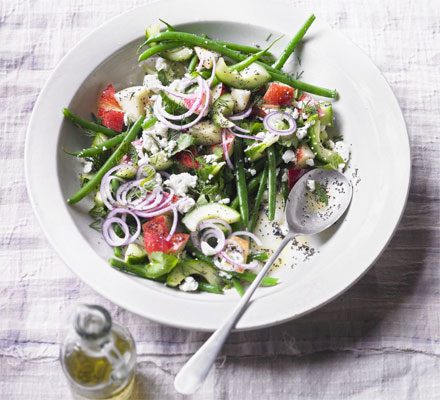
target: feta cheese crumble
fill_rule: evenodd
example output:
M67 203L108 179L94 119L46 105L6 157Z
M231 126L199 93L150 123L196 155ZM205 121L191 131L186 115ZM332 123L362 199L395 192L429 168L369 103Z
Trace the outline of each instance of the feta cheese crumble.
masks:
M92 171L93 163L90 161L86 161L84 164L83 173L86 174L90 173Z
M308 178L306 185L308 190L313 193L315 191L316 187L316 185L315 180L309 179Z
M187 213L195 204L195 200L189 197L183 197L178 203L177 208L180 213L183 214Z
M164 184L175 191L175 195L180 196L185 196L189 188L195 188L197 181L197 177L186 172L184 173L176 174L172 174L164 183Z
M251 168L250 170L249 168L249 174L250 172L251 176L255 176L256 174L256 170Z
M223 198L225 199L221 199L217 202L220 204L228 204L230 203L230 199L228 198Z
M282 156L283 161L287 164L290 162L295 162L296 160L295 152L291 150L286 150Z
M191 276L187 277L186 277L183 282L179 285L179 289L182 291L186 292L195 291L198 289L198 282Z
M315 165L314 160L315 159L308 159L307 158L306 163L308 166L313 166Z
M307 122L303 127L297 128L296 133L297 138L300 140L302 140L307 134L307 130L310 126L309 122L308 124Z

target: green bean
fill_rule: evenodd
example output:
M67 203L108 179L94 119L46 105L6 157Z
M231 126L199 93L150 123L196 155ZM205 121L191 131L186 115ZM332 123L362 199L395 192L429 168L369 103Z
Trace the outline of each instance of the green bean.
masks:
M121 143L125 136L127 132L124 132L116 136L95 146L82 150L78 152L68 153L81 158L94 156L102 153L109 149L110 149L117 145ZM157 122L157 117L152 117L143 123L142 126L143 129L147 129L153 125Z
M295 80L289 75L280 71L278 73L273 71L268 71L271 76L273 81L278 81L285 84L293 87L302 91L324 97L337 99L338 93L336 90L324 88L301 81Z
M263 171L262 175L261 176L257 194L255 200L254 209L249 222L248 229L251 232L253 232L255 228L259 214L260 207L262 202L264 193L267 187L268 172L268 168L266 167Z
M153 46L147 49L138 57L138 62L143 61L149 58L154 55L166 50L170 50L175 49L179 47L181 47L181 43L177 42L163 42L165 43L160 43ZM147 44L152 43L147 40ZM167 33L169 32L165 32L163 33ZM174 32L170 32L168 33L172 33Z
M195 54L194 54L190 61L190 62L188 66L188 73L193 73L197 65L199 60L197 55Z
M244 295L245 291L243 287L237 278L232 278L232 283L234 287L240 296L241 298Z
M282 36L272 42L269 46L262 50L248 57L242 61L233 65L229 67L231 70L240 71L244 70L246 68L258 60L265 55L276 42L281 39Z
M286 62L290 56L294 51L298 44L302 39L305 35L307 31L312 24L316 17L312 14L288 44L287 46L279 58L273 66L277 70L281 70Z
M120 133L111 129L96 123L85 120L80 117L72 112L67 108L63 108L63 115L77 126L88 131L99 132L111 137L118 135Z
M257 190L261 176L261 174L258 175L251 179L248 185L248 194L252 194ZM239 205L239 199L237 195L232 202L230 206L235 209L238 209Z
M248 197L244 166L243 162L243 158L242 139L236 138L234 149L235 169L237 192L239 200L241 218L244 225L247 226L249 219Z
M246 271L242 273L231 272L231 274L235 277L236 277L242 281L248 282L252 282L256 279L256 274L253 273L248 271ZM274 286L278 284L278 278L271 277L269 276L265 276L262 280L260 285L265 287Z
M218 294L223 294L223 290L220 286L207 283L203 282L198 282L198 291L200 291Z
M115 246L113 249L114 256L118 258L122 258L123 256L122 252L122 248L119 246Z
M196 35L184 32L163 32L147 40L148 43L155 42L170 41L172 40L179 41L180 44L199 46L219 53L235 61L242 61L246 59L246 55L234 50L228 48L221 44L217 41L200 37ZM288 74L278 70L264 63L257 61L257 63L265 67L273 79L289 85L300 90L325 97L336 98L337 94L336 90L333 90L316 86L300 81L294 79Z
M166 275L161 276L153 278L149 275L145 265L139 264L131 264L127 263L120 259L116 258L112 258L108 260L110 265L119 270L123 272L131 274L142 278L156 281L161 282L166 282Z
M132 126L125 136L123 140L114 152L107 160L104 164L91 179L78 191L71 197L66 201L70 204L74 204L80 201L92 191L101 181L104 175L113 167L117 164L124 155L126 151L126 145L134 140L141 129L141 127L144 117L140 117Z
M270 221L274 220L275 216L276 206L276 157L274 148L272 146L267 149L268 165L268 217Z
M102 153L109 149L110 149L117 145L121 143L126 135L126 132L124 132L114 137L95 146L81 150L81 151L70 153L71 154L78 157L89 157L97 155Z

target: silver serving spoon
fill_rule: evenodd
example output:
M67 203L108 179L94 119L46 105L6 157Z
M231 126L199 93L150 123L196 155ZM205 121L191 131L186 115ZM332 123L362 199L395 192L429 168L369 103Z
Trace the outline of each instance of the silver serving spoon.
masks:
M193 394L204 381L230 333L243 313L250 299L263 278L286 245L297 235L311 235L319 233L333 225L343 214L351 202L352 194L352 186L344 175L336 171L316 169L305 174L292 189L288 198L285 210L289 231L277 249L267 262L249 287L231 315L212 335L204 344L188 361L176 376L174 383L175 389L181 394ZM328 206L317 200L317 194L311 191L310 185L313 187L313 180L316 186L318 182L325 187L328 195Z

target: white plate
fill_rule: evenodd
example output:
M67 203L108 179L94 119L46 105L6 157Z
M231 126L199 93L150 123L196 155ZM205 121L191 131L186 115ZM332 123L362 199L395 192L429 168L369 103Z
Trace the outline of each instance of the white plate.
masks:
M213 7L206 1L194 0L183 5L181 1L172 0L159 2L132 10L109 21L83 40L64 57L43 89L35 106L27 134L25 157L27 185L34 209L49 240L67 265L83 280L101 294L124 308L158 322L188 329L214 330L228 314L239 298L232 291L226 295L190 294L169 289L160 284L131 277L109 267L106 260L111 253L98 234L89 228L88 203L69 208L64 200L78 188L77 175L81 167L77 161L63 152L62 148L78 149L87 145L88 139L62 118L61 110L66 105L85 117L94 109L98 93L108 82L114 82L117 88L141 82L141 75L136 62L135 50L147 25L161 18L184 29L238 42L264 44L269 33L287 35L275 50L279 51L307 16L284 5L265 1L265 7L256 7L254 2L223 1L221 7ZM410 156L407 132L397 101L385 80L367 56L346 38L323 23L318 16L309 33L301 55L301 66L305 71L303 79L315 84L338 89L340 97L335 106L338 127L352 146L352 175L356 167L361 181L355 184L354 199L343 224L313 239L312 245L320 251L317 255L291 269L288 264L274 273L281 277L282 283L277 287L259 289L254 300L237 326L238 330L253 329L276 324L298 317L327 303L348 288L366 272L387 244L400 219L406 200L410 176ZM285 254L284 260L291 260L292 254Z

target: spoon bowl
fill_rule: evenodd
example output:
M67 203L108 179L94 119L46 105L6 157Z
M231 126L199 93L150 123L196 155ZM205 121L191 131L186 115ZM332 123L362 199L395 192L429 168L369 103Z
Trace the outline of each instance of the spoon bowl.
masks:
M334 170L329 170L315 169L302 176L292 189L288 197L285 209L287 223L290 231L296 234L309 235L317 234L328 228L338 221L347 208L351 201L352 195L352 185L342 173ZM327 204L319 199L318 187L325 192L323 196L327 198Z

